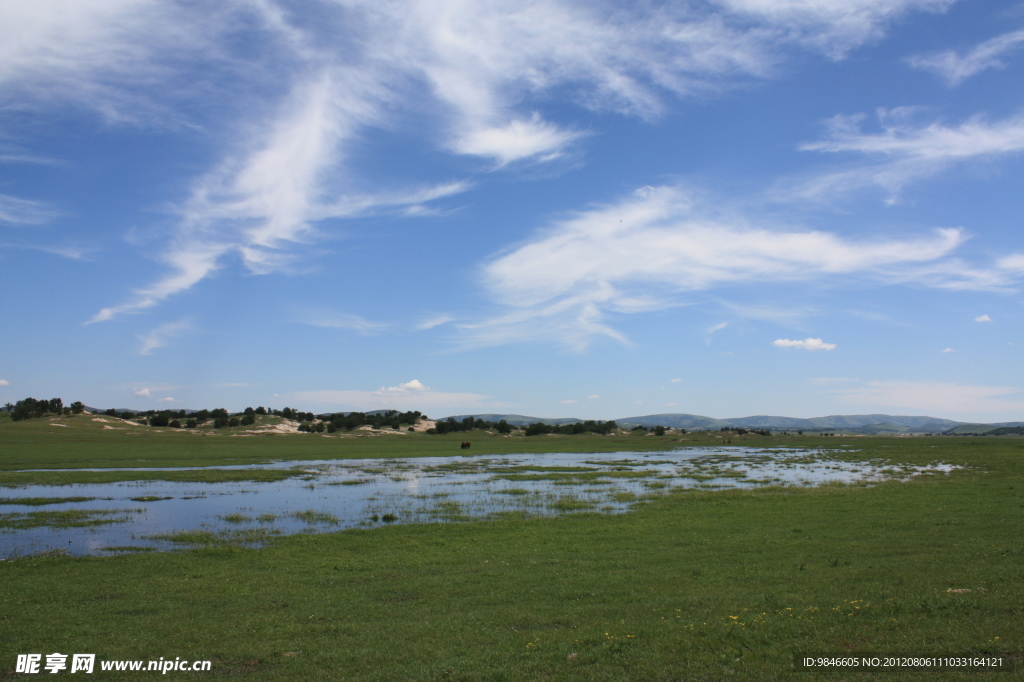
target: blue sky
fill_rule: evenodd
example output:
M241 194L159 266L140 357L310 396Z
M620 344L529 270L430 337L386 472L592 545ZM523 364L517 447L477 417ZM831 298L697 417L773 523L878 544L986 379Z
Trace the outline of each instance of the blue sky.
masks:
M0 364L0 401L56 396L101 407L172 408L275 406L320 411L416 408L430 415L497 412L604 419L670 411L711 415L923 414L967 421L1024 420L1022 182L1024 167L1024 3L939 0L725 0L636 3L507 0L502 2L326 0L302 3L244 0L212 5L161 0L5 1L0 2L0 302L6 349Z

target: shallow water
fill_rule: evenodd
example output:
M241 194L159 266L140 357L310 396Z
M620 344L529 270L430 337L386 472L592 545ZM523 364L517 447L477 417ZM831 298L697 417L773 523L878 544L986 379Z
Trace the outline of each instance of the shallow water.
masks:
M254 545L272 535L302 532L322 532L395 523L471 520L512 512L538 516L585 511L624 513L641 498L687 488L749 488L767 485L807 486L830 482L867 482L901 480L925 472L949 472L953 466L940 464L925 468L830 460L828 452L737 448L685 449L660 452L563 453L434 457L430 458L280 462L263 465L211 467L217 469L293 469L302 475L281 481L199 483L152 481L24 487L0 492L0 526L16 524L41 512L118 510L95 516L100 525L56 527L57 519L35 528L0 528L0 557L6 558L58 549L74 554L111 554L110 548L167 549L189 545L159 537L193 530L208 533L207 539L220 538ZM92 497L90 501L35 506L17 505L17 499L41 497Z

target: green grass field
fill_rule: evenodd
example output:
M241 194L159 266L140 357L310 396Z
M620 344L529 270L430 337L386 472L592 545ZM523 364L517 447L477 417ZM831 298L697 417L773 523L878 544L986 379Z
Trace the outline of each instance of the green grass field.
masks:
M118 420L98 421L91 414L11 422L5 412L0 414L0 487L31 484L102 483L131 480L207 481L211 482L240 480L270 481L296 475L288 471L201 471L155 472L79 471L83 468L97 469L186 467L208 467L255 464L281 460L288 461L439 456L512 453L642 451L689 444L706 445L723 442L717 435L690 434L681 438L659 438L632 434L606 437L590 434L571 437L555 436L504 436L481 432L448 434L443 436L414 433L371 435L358 431L336 435L263 433L255 434L241 427L216 430L209 426L196 430L160 428L127 424ZM772 439L750 436L732 436L734 445L763 445ZM256 427L277 425L280 417L260 417ZM462 451L458 445L467 439L474 444L470 451ZM25 469L51 469L59 471L20 472Z
M201 549L95 557L38 556L0 562L0 679L37 679L13 672L17 653L96 653L99 660L181 658L213 660L210 673L168 673L165 679L232 678L261 680L704 680L1019 679L1024 663L1024 438L733 438L733 445L857 446L838 457L851 460L885 458L900 464L954 463L968 468L902 483L664 494L625 515L578 513L553 518L408 525L276 538L260 550L213 542ZM682 443L641 436L505 438L474 434L452 438L421 435L336 439L305 435L250 437L155 433L137 436L98 430L69 418L67 427L0 421L0 470L94 466L179 466L265 460L457 454L458 441L471 440L476 453L645 449L712 443L707 435ZM794 652L854 652L1000 655L1019 666L1017 672L870 673L793 671ZM96 671L92 679L144 679L155 674Z

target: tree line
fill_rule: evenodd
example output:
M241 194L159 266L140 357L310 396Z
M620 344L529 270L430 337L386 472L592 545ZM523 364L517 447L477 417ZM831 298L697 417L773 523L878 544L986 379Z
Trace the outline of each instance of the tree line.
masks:
M196 428L211 421L214 428L229 428L255 424L258 416L272 415L299 422L298 431L310 433L334 433L340 430L350 431L362 426L369 426L375 429L389 428L398 430L404 427L411 431L416 424L427 416L418 411L405 411L390 410L372 413L351 412L315 414L288 407L277 409L260 406L246 408L242 412L230 413L226 408L206 409L195 411L165 409L140 411L107 409L103 415L135 422L141 425L170 428ZM591 420L559 425L536 422L523 427L509 424L505 419L495 422L469 416L458 422L452 417L436 422L435 426L427 430L428 434L442 434L481 430L495 431L503 435L522 430L526 436L549 434L575 435L586 433L609 434L619 428L615 421L599 421ZM6 407L13 421L53 415L79 414L84 411L84 404L79 400L66 407L61 399L39 400L27 398L14 404L7 403ZM657 436L664 435L666 428L659 426L652 429ZM647 430L645 426L635 426L632 431Z
M525 435L529 436L547 434L554 434L575 435L589 432L605 435L619 429L614 420L602 421L587 420L586 421L560 425L552 425L539 422L526 426Z
M436 422L434 427L427 430L427 434L443 434L470 431L475 429L488 430L494 430L503 434L510 434L515 427L509 424L503 419L498 422L486 421L479 418L474 419L472 416L464 418L462 421L456 421L452 416L445 420Z
M54 415L59 416L80 413L84 411L84 403L77 401L65 407L61 398L53 398L49 400L39 400L29 397L12 404L8 402L5 406L12 421L19 421L27 419L38 418L48 415Z

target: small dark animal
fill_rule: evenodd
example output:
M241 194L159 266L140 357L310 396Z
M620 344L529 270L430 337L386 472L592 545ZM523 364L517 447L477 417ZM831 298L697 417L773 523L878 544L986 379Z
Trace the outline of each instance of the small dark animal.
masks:
M472 446L470 442L462 442L461 447L461 449L468 449Z

